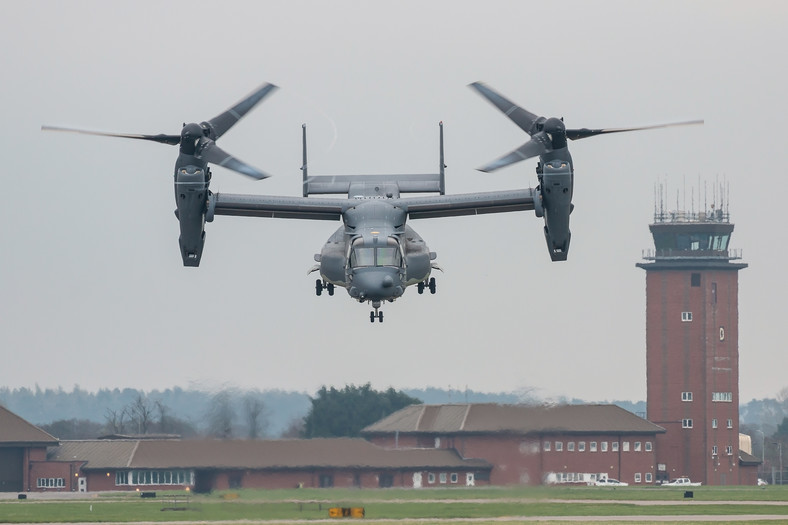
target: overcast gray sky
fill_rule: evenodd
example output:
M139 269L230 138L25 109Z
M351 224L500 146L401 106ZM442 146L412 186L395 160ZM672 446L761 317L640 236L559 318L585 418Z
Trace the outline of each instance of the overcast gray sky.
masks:
M648 227L653 215L655 182L666 183L673 206L677 190L686 187L688 209L693 188L724 181L730 188L730 210L736 227L732 241L750 267L740 273L741 401L775 395L788 384L788 354L782 340L788 291L783 200L786 194L788 4L778 1L399 1L136 2L0 0L0 64L3 126L0 130L4 197L0 212L0 386L158 389L198 384L314 391L321 386L371 382L375 388L437 387L497 392L528 388L541 397L571 396L590 400L645 399L645 272L635 267L644 249L653 247ZM527 136L466 85L481 79L535 114L564 117L568 127L617 127L702 118L706 125L597 137L570 144L577 169L569 262L550 263L539 220L530 212L409 222L438 254L438 295L418 295L413 288L385 309L386 322L370 324L367 306L352 301L343 289L333 297L314 295L313 255L340 223L221 217L209 225L201 268L182 268L171 180L177 148L137 141L40 132L41 124L135 133L179 133L181 123L211 119L266 80L282 87L220 140L221 147L275 176L259 183L215 167L213 191L300 195L300 124L309 125L310 174L428 172L438 168L438 121L445 122L447 192L458 193L534 186L534 158L490 175L474 169L522 144Z

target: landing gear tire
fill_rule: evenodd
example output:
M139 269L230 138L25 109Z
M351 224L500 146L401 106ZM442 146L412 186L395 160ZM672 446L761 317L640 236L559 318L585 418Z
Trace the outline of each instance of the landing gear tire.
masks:
M417 289L419 294L423 294L425 286L424 282L419 282L417 285Z
M431 277L429 283L429 289L431 294L435 294L436 292L436 281L434 277Z
M382 323L383 321L383 313L382 311L378 311L377 313L373 311L374 312L370 312L370 322L374 323L376 319L380 322Z
M320 296L322 295L323 285L322 280L318 279L315 284L316 295ZM333 295L330 290L328 294Z
M328 283L326 286L329 296L333 296L334 294L334 286L332 283Z

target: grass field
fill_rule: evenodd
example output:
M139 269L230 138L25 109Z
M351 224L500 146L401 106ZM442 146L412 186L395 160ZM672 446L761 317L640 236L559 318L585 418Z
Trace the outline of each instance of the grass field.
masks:
M685 498L684 489L627 487L623 488L561 487L444 489L407 490L403 489L363 489L244 490L200 495L160 491L155 498L140 498L138 493L91 493L77 499L71 494L38 498L33 493L28 500L0 500L0 523L27 523L240 522L247 523L328 520L328 507L364 507L366 516L362 521L407 520L408 524L444 523L448 521L472 521L477 524L526 521L560 523L563 518L575 522L594 519L598 522L615 519L617 523L663 523L750 522L762 517L772 523L788 523L788 487L693 487L693 498ZM331 521L360 521L346 518Z

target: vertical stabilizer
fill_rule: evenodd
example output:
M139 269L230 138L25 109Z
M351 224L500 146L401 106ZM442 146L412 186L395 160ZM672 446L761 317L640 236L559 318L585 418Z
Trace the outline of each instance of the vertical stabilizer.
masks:
M302 191L303 196L306 197L308 196L308 186L307 181L308 177L307 162L307 153L306 130L306 124L302 124L302 168L301 166L303 180Z

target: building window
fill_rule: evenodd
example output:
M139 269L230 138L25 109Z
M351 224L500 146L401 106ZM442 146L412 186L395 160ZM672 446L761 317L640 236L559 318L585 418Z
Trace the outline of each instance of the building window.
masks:
M608 442L606 441L604 441L600 443L602 453L603 452L607 452L608 450Z
M694 287L699 287L701 283L701 277L700 273L692 273L691 276L691 286Z
M440 446L441 442L440 437L435 437L434 440L434 448L440 448Z
M623 444L623 452L628 452L630 448L630 444L629 441L624 441Z
M618 452L619 450L619 443L616 441L615 441L611 443L611 448L612 452Z
M440 473L439 476L439 480L441 484L446 484L447 482L447 474L445 473Z
M37 478L37 488L65 488L65 478Z
M634 482L636 483L640 483L641 481L641 473L635 473L634 476Z
M596 452L597 450L597 442L593 441L591 441L589 445L589 448L590 452Z
M712 452L711 450L712 456L716 456L718 453L718 449L717 445L713 445L712 448Z
M692 312L681 312L681 321L684 322L691 322L692 320Z
M712 397L712 402L732 402L732 392L713 392Z
M730 456L731 455L733 455L733 449L732 445L728 445L727 447L726 445L726 454Z
M652 442L645 442L645 451L647 452L651 452L652 450Z
M636 441L635 443L634 441L634 451L636 452L640 452L641 450L641 443L640 441Z
M559 452L563 450L563 442L559 441L556 441L555 444L555 449L558 453Z
M550 451L551 449L551 442L549 441L545 441L543 445L543 450L546 451Z
M648 483L652 483L653 479L652 472L651 474L650 472L645 474L645 482Z
M693 396L692 392L682 392L681 395L681 400L685 402L690 402L693 400Z
M187 470L132 470L124 473L116 472L116 485L194 485L194 475L193 471Z
M727 428L729 429L733 428L733 420L731 419L727 419Z
M712 421L712 428L714 429L718 428L718 420L715 418L713 418Z
M434 484L436 479L435 477L435 473L429 472L427 477L428 483L429 484Z
M575 443L570 441L570 442L567 443L567 451L572 452L575 450Z
M582 441L578 443L578 451L580 452L584 452L586 448L586 443L583 441Z
M693 428L693 420L691 419L682 419L682 428L689 429L689 428Z
M721 326L719 330L719 337L720 341L724 341L725 337L725 332L724 327Z
M451 483L456 484L458 481L458 474L456 473L451 473L450 477L450 481Z

